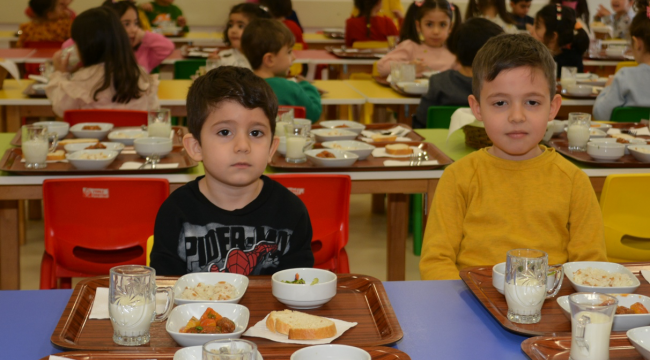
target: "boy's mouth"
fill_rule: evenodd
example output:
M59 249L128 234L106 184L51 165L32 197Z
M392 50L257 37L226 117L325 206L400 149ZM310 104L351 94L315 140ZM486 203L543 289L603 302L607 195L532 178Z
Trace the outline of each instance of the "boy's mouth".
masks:
M516 139L525 137L528 133L524 131L512 131L505 134L508 136Z
M249 168L251 165L248 163L243 162L239 162L234 164L231 166L238 168Z

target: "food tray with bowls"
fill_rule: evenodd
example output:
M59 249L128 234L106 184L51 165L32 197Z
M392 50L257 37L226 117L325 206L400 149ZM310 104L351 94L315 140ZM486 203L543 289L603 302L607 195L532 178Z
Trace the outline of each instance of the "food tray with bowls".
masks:
M326 28L324 29L323 30L323 35L328 38L333 39L344 39L345 37L345 29L341 28Z
M353 48L341 47L326 46L324 49L331 53L335 56L340 58L357 59L377 59L382 57L389 52L387 48L363 49L357 49Z
M184 58L197 59L207 59L209 55L218 49L217 47L192 46L182 46L181 49L181 54Z
M304 311L310 314L359 323L331 343L357 346L378 346L392 344L403 338L403 333L389 299L381 282L373 277L355 274L339 274L337 281L337 296L318 309ZM97 287L109 287L109 276L101 276L82 280L78 283L51 337L51 342L59 348L74 350L131 350L113 343L113 330L110 320L88 320ZM250 310L249 327L254 325L265 317L271 311L287 309L272 294L272 285L271 276L250 276L247 290L239 303ZM149 344L134 349L133 351L149 351L153 348L175 348L179 346L165 330L166 322L153 322L150 329L151 339ZM298 348L285 343L277 343L263 338L251 337L241 337L255 342L259 346L276 348L283 347ZM174 286L178 278L158 276L156 281L158 286Z
M424 137L417 133L418 132L413 131L411 127L405 124L399 123L400 124L390 123L379 123L375 124L365 124L365 130L369 131L378 132L378 133L392 129L398 126L405 128L411 129L411 131L404 136L414 141L425 141ZM317 123L312 125L312 129L320 129L325 128ZM358 140L363 136L360 136L356 138ZM376 145L376 143L372 143L370 144Z
M29 84L23 91L23 94L29 97L30 98L46 98L47 96L44 87L48 84L38 83L31 83L33 84Z
M539 336L530 338L523 341L521 347L524 353L532 360L565 360L569 359L571 344L571 334L562 334L564 335ZM612 334L610 338L609 351L609 360L643 360L642 356L633 346L624 332L618 334Z
M428 154L428 160L437 160L439 164L431 165L409 166L410 165L398 166L384 166L384 160L394 160L409 161L410 157L406 156L402 158L382 157L375 157L371 154L364 160L355 161L351 166L319 166L309 159L305 162L301 163L292 163L286 162L285 157L277 152L274 155L269 165L274 168L284 171L307 172L340 171L394 171L427 170L438 169L450 164L454 161L433 144L425 142L402 142L410 147L417 147L423 143L424 149ZM374 143L374 147L385 147L388 143ZM324 149L321 143L317 143L313 149ZM311 154L308 149L307 154Z
M569 91L567 90L569 89L561 89L558 93L564 97L571 99L596 99L598 95L599 94L592 91L592 92L586 95L573 93ZM585 87L593 87L590 85L580 85L578 86Z
M190 360L188 359L179 359L180 356L174 357L175 353L181 349L175 348L155 349L143 349L142 351L122 348L125 350L119 351L78 351L62 352L55 355L74 360ZM372 360L411 360L410 356L400 350L388 347L380 346L373 346L371 347L360 347L371 355ZM288 360L293 353L298 350L298 347L273 347L259 346L258 351L263 356L263 360ZM48 355L40 360L48 360Z
M508 308L505 297L492 284L492 266L481 266L463 269L459 272L461 278L481 303L500 324L508 330L526 336L553 336L560 333L571 332L571 323L558 303L557 298L576 292L566 274L560 291L555 298L546 299L541 311L542 315L540 323L534 324L520 324L511 322L507 318L507 312ZM640 281L640 285L634 293L642 295L650 296L650 285L639 272L643 269L650 269L650 262L644 263L630 263L622 264Z

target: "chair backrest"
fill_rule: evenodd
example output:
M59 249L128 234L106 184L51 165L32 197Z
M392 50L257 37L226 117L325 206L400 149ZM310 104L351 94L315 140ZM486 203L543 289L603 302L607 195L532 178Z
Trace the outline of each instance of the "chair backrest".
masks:
M628 67L633 67L638 66L638 63L635 61L622 61L618 63L615 69L615 73L619 71L621 68Z
M23 48L38 49L60 49L64 43L60 41L25 41L23 44Z
M280 110L286 110L293 109L294 111L294 118L306 118L306 108L302 106L281 105L277 108Z
M358 49L369 49L384 48L388 48L388 42L386 41L357 41L353 43L352 47Z
M348 240L349 214L349 207L351 184L350 176L344 175L282 174L277 174L270 177L289 189L301 199L307 208L312 226L313 231L312 246L316 265L326 262L337 256Z
M183 79L187 80L191 79L191 76L195 75L200 66L206 66L207 60L203 59L189 59L185 60L179 60L174 63L174 68L173 79Z
M452 114L458 109L463 106L430 106L427 113L427 128L444 129L449 129Z
M289 73L289 77L294 77L301 74L303 70L303 64L301 63L293 63L290 68ZM295 43L293 47L293 50L303 50L303 44L301 43Z
M611 261L650 261L650 217L648 216L647 205L650 201L650 173L643 174L619 174L607 176L603 188L600 199L600 205L603 217L607 254Z
M88 122L102 122L111 123L116 127L123 127L147 125L148 121L148 111L105 109L83 109L81 110L68 110L64 112L64 120L72 126L79 123Z
M46 179L43 184L45 239L45 252L52 256L56 264L68 270L86 274L107 274L111 267L124 264L145 264L146 246L147 238L152 234L158 209L169 194L169 182L165 179L121 178L76 178L72 179Z
M619 122L638 122L643 119L650 119L650 107L617 107L613 109L610 119L610 121Z

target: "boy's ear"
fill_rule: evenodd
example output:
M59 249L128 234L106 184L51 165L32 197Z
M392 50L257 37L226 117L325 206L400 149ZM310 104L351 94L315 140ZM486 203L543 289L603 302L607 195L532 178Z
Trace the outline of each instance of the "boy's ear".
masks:
M562 100L561 95L557 94L551 99L550 105L549 122L553 120L556 116L560 109Z
M198 162L203 160L202 155L201 146L198 140L191 134L186 134L183 138L183 145L188 154L193 160Z
M480 110L480 104L478 100L474 95L469 95L468 97L468 101L471 109L473 113L477 120L481 122L483 121L482 116Z
M266 53L263 55L262 64L266 67L272 67L275 61L275 54L268 52L270 53Z
M268 161L266 162L270 163L274 154L276 151L279 145L280 139L278 136L274 136L270 147Z

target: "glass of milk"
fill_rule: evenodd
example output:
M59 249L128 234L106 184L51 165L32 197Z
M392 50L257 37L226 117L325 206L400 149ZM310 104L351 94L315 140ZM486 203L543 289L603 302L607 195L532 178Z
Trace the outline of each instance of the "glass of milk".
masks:
M569 67L563 66L561 69L561 85L563 90L568 89L569 86L574 85L576 84L577 80L577 67Z
M591 115L587 113L571 112L573 113L569 113L569 117L567 129L568 149L572 151L586 151L586 146L590 136L590 127Z
M172 288L157 288L155 271L153 268L139 265L124 265L111 268L110 273L109 300L109 315L114 330L113 339L116 344L128 346L138 346L148 343L150 339L149 327L152 321L164 321L172 310L174 299ZM160 315L156 314L156 292L165 293L167 298L165 309Z
M572 335L570 354L570 360L609 360L609 347L610 337L615 311L618 303L616 298L606 294L596 293L575 293L569 296L569 302L571 311Z
M169 109L162 109L158 110L148 111L148 137L162 137L169 138L171 135L171 115Z
M285 160L289 163L301 163L306 162L306 156L304 152L305 149L312 144L311 140L309 136L308 125L300 124L291 124L285 126L286 136L286 149Z
M538 323L541 319L541 309L546 298L553 297L559 292L564 274L562 265L548 266L548 254L543 251L531 249L513 249L507 253L504 291L508 308L507 318L512 322L526 324ZM547 276L556 276L551 288L547 289Z
M254 360L258 359L257 355L258 353L256 344L250 341L241 339L222 339L218 340L215 340L205 343L202 348L202 360Z
M47 127L38 125L24 125L21 130L21 147L23 159L25 160L25 167L29 169L39 169L46 168L47 153L52 152L56 149L57 143L57 133L48 133ZM50 145L50 140L53 144Z

